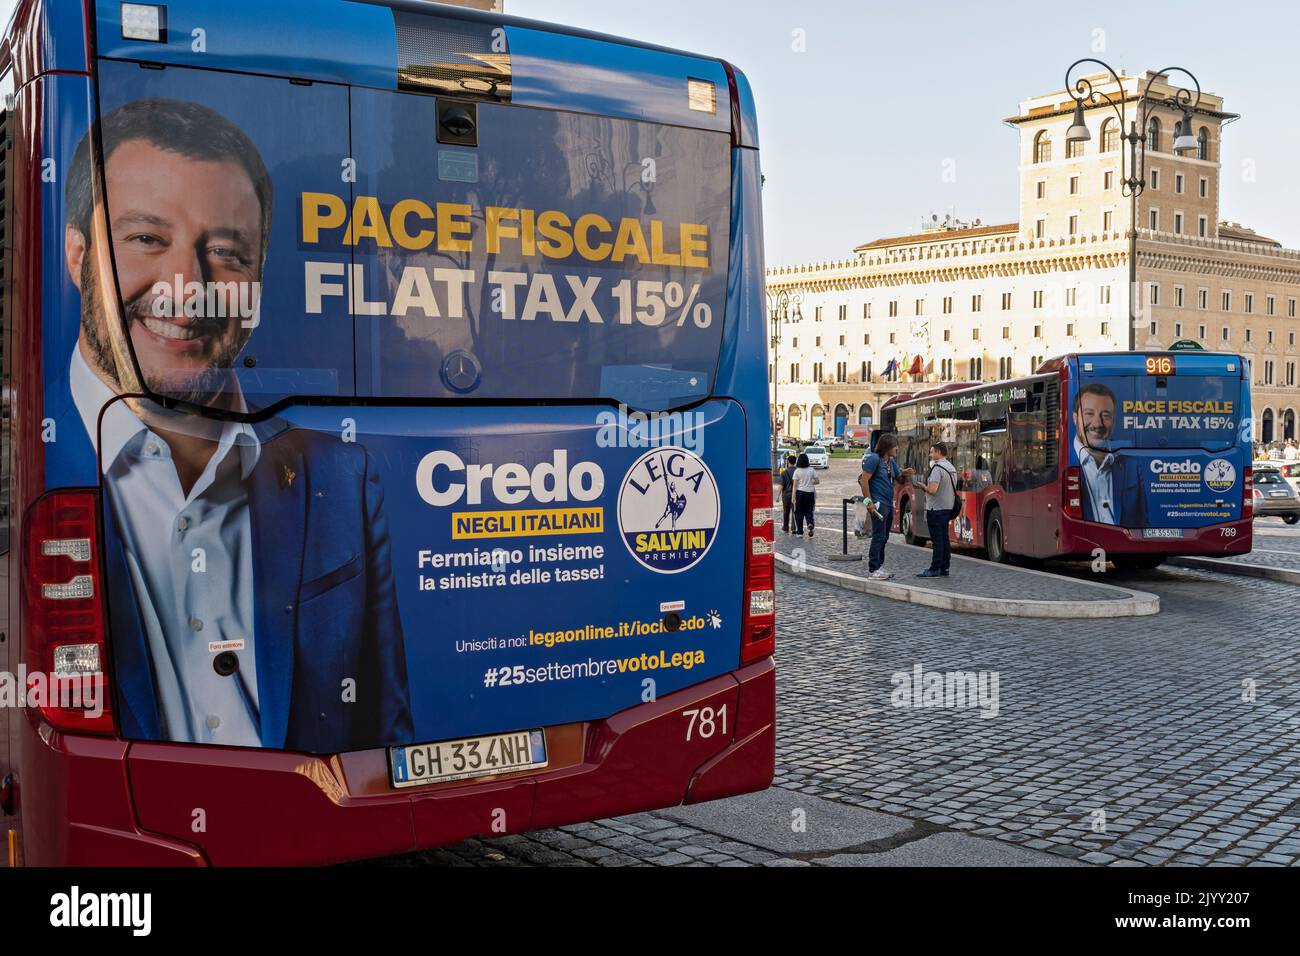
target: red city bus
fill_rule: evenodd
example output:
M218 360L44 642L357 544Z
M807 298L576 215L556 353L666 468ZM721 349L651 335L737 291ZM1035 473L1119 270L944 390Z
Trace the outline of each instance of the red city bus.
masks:
M11 865L268 865L333 863L752 792L769 786L775 768L775 596L757 124L746 77L718 59L422 0L119 3L115 0L20 0L0 46L4 264L0 664L0 863Z
M1236 355L1201 352L1074 354L1048 360L1032 376L994 383L955 383L895 397L882 408L882 431L898 435L900 465L925 475L931 441L944 441L960 478L961 515L949 526L953 545L984 549L992 561L1003 562L1011 555L1038 558L1095 558L1099 549L1120 568L1152 568L1173 555L1230 555L1250 552L1252 517L1249 384L1244 360ZM895 490L895 527L911 544L925 541L924 495L903 484Z

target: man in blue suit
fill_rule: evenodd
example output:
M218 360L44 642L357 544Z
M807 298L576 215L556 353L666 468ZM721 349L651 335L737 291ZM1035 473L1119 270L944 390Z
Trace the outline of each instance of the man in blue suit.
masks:
M82 295L80 334L69 365L68 386L76 420L61 423L59 456L73 455L79 439L103 476L109 608L122 729L130 737L333 753L410 741L412 730L402 630L397 608L382 488L373 461L363 447L275 420L254 426L210 415L177 412L136 396L148 389L218 413L247 412L233 367L251 334L270 231L273 184L255 147L243 132L210 108L168 99L129 103L104 117L101 126L107 204L92 189L89 136L78 147L67 187L65 250L69 274Z
M1073 412L1075 430L1074 451L1081 468L1082 513L1085 520L1131 528L1145 527L1146 506L1140 462L1110 447L1117 402L1113 391L1104 384L1094 383L1083 387L1075 397Z

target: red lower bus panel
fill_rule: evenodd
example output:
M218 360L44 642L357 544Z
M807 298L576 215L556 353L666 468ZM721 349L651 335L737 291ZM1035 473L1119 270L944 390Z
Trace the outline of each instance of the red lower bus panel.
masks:
M694 772L730 750L738 728L747 729L775 724L774 663L770 657L731 674L625 712L595 726L587 749L587 762L565 774L538 779L533 827L542 828L684 803ZM743 762L727 766L713 785L732 794L761 790L771 783L774 754L774 737L767 739L773 756L760 766ZM719 708L725 705L730 716L725 737L720 731L709 738L700 737L698 716L691 742L684 740L688 722L682 711L712 706L716 722Z
M531 775L399 791L388 789L382 750L327 758L281 752L59 736L47 729L41 736L27 723L39 792L54 796L42 808L26 807L24 858L28 864L99 865L271 865L320 864L386 856L454 842L476 835L493 836L759 790L769 785L774 771L775 667L769 659L591 724L554 728L555 758L563 765ZM711 725L698 713L692 726L686 712L713 708Z
M299 865L324 864L405 852L415 849L409 795L396 791L382 796L352 797L345 792L329 761L321 757L276 751L149 743L133 745L129 756L131 782L140 824L148 830L192 838L203 848L212 865ZM192 832L197 811L202 811L204 832Z
M125 741L92 737L63 736L24 720L21 729L26 750L32 756L18 790L23 833L19 848L20 860L29 865L84 865L91 866L134 865L189 866L204 864L202 853L189 842L165 839L140 831L133 816L126 758L129 746ZM24 792L42 794L39 801L23 800Z

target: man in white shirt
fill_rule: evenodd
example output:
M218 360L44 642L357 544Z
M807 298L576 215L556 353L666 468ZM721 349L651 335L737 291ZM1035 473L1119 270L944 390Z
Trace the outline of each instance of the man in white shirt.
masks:
M232 368L255 323L239 303L255 301L269 240L273 184L254 145L238 128L206 106L150 99L121 106L101 120L108 207L92 195L88 137L79 145L67 186L66 260L70 276L82 295L80 335L69 368L70 397L103 471L108 586L129 589L129 599L108 601L123 730L127 737L335 752L409 740L412 733L401 626L396 611L389 540L377 475L365 449L274 421L257 426L165 409L151 400L118 396L149 390L208 409L239 414L247 411ZM167 290L197 283L198 300L172 301ZM317 503L340 520L311 519Z

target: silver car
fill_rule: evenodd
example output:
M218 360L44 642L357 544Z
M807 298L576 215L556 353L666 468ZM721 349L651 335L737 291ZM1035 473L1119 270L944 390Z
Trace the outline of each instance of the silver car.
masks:
M1300 521L1300 497L1278 468L1259 467L1254 470L1253 481L1253 493L1254 515L1258 517L1282 517L1287 524L1294 524Z

